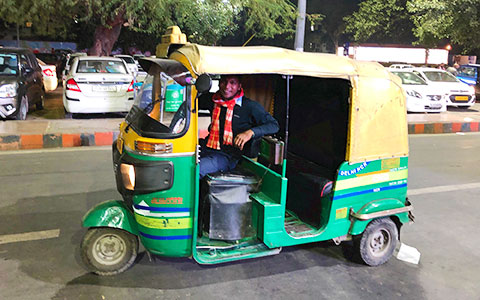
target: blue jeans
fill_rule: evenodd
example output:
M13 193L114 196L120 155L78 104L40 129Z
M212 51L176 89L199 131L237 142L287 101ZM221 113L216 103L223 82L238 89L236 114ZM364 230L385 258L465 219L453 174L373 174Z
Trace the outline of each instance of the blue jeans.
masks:
M226 172L235 168L239 160L239 159L229 154L222 151L208 148L203 144L201 148L200 157L200 178L202 178L206 175L210 173L214 173L220 171Z

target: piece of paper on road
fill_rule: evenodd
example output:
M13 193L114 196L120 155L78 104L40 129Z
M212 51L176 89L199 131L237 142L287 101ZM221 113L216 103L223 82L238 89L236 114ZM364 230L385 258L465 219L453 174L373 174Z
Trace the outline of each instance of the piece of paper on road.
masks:
M403 243L401 243L400 248L397 255L397 259L414 264L418 264L420 259L421 254L420 253L416 248L409 246Z

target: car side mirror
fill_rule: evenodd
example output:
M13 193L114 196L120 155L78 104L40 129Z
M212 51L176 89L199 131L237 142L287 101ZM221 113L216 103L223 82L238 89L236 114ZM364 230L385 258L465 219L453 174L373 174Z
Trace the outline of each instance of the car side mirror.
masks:
M212 85L212 81L209 75L204 73L205 74L202 74L197 78L195 82L195 86L197 90L199 93L203 93L209 91Z

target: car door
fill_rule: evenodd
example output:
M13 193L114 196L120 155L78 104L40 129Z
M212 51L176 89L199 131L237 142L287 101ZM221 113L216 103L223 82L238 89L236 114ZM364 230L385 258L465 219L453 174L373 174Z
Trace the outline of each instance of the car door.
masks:
M43 92L43 77L41 68L38 63L35 56L34 57L33 53L30 53L26 55L30 66L33 70L33 85L34 91L33 89L34 96L32 100L31 98L32 103L36 103L40 101L41 101L42 96Z

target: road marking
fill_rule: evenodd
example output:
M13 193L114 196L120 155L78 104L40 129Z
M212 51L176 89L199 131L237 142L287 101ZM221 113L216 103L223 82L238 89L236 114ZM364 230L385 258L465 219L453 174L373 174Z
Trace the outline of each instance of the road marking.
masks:
M409 196L425 194L433 193L448 192L462 190L473 189L480 188L480 182L475 183L462 184L454 185L449 185L432 187L415 189L409 189L407 193L408 195Z
M0 235L0 244L4 244L11 243L28 241L48 239L55 238L59 237L60 231L60 229L53 229L55 230L50 230L31 232L15 234L4 235Z

